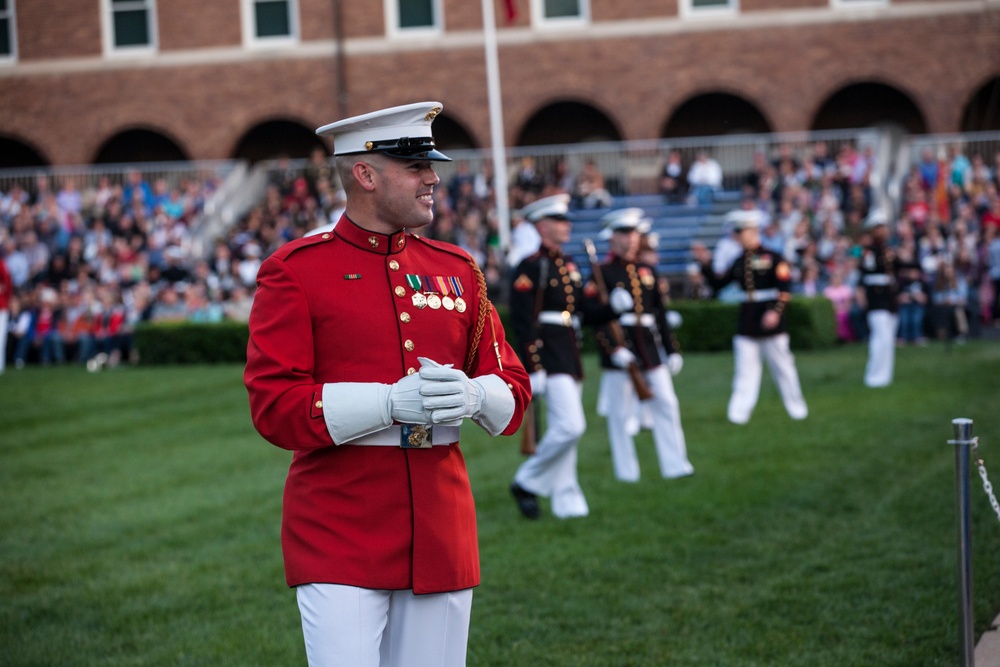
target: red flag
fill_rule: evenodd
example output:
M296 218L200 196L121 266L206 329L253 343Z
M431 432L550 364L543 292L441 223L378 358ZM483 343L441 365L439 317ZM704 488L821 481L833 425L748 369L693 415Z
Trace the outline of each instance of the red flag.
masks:
M517 15L517 0L504 0L504 2L506 13L506 17L507 23L511 23L516 19Z

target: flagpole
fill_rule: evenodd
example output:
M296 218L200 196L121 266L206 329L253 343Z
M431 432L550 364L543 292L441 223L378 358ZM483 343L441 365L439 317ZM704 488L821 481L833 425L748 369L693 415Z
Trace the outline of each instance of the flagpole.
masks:
M482 0L482 5L484 28L484 42L488 89L490 132L492 147L493 177L500 247L502 252L506 253L510 246L510 218L506 161L505 156L506 149L504 136L497 45L494 0Z

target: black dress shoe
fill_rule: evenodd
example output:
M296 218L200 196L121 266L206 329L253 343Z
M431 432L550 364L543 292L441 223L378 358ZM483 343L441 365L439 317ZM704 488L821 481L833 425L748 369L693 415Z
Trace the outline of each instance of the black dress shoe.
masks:
M515 482L511 484L510 489L520 511L527 519L538 519L540 515L540 509L536 495L524 489Z

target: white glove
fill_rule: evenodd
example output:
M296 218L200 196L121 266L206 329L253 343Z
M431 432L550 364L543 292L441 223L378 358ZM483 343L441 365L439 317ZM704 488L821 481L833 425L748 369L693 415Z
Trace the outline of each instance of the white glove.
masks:
M423 382L420 387L424 410L430 413L431 423L438 424L459 421L464 418L471 418L492 435L497 435L509 424L515 405L512 391L500 377L491 374L470 379L463 371L438 364L430 359L419 358L422 364L419 374Z
M478 415L482 408L485 398L484 391L477 381L469 378L463 371L445 366L433 367L424 365L420 371L420 376L424 383L421 387L422 405L430 414L432 423L456 422L464 418Z
M632 311L634 308L634 300L630 292L620 287L616 287L611 292L609 296L609 305L616 314Z
M324 384L322 390L323 412L328 431L334 443L339 445L390 426L394 420L407 423L430 423L430 413L424 410L420 393L421 377L417 374L411 374L390 385L376 382L359 383L345 382Z
M635 356L630 350L622 346L615 349L610 355L611 364L619 368L627 368L631 363L635 362Z
M677 311L673 310L669 310L666 314L666 319L669 325L673 329L677 329L681 327L683 323L683 318L681 314Z
M423 424L430 423L430 413L424 409L421 389L423 381L418 372L404 377L388 388L387 403L391 419L402 423Z
M683 360L681 354L674 353L667 356L666 363L668 369L671 375L674 376L678 375L681 371L683 366Z
M547 379L547 373L544 369L534 372L529 375L531 390L533 396L539 395L544 395L546 389Z

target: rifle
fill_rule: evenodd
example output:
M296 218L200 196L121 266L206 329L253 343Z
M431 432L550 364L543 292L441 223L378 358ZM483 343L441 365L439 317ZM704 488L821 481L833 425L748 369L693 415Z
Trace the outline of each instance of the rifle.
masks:
M538 426L541 422L541 406L538 398L533 397L530 403L529 408L525 413L522 424L521 436L521 446L520 451L523 456L532 456L536 451Z
M595 247L591 239L585 238L584 243L591 265L593 277L601 303L606 305L609 301L609 294L597 256ZM652 397L653 393L649 387L643 374L637 363L633 361L628 365L627 370L639 400L646 400ZM625 338L619 321L615 319L608 323L613 340L616 346L625 346Z
M536 452L538 426L541 422L541 408L538 397L533 396L529 407L523 419L521 444L520 450L522 455L531 456ZM535 298L533 317L533 327L537 334L538 324L538 318L543 306L544 294L547 285L548 261L543 256L540 261L538 288Z

